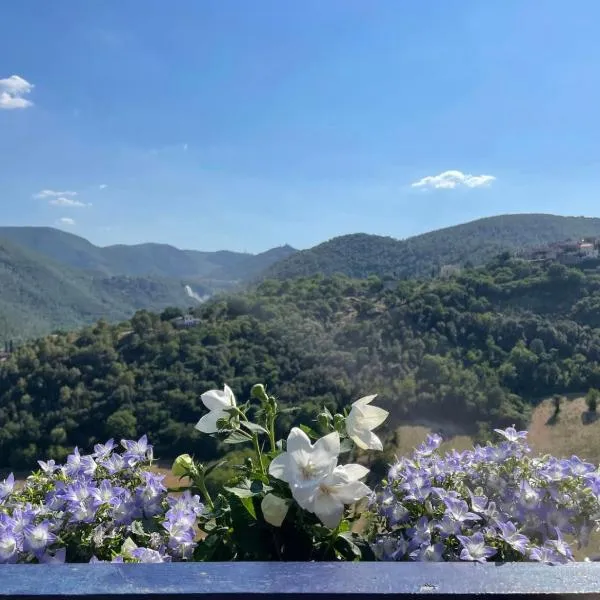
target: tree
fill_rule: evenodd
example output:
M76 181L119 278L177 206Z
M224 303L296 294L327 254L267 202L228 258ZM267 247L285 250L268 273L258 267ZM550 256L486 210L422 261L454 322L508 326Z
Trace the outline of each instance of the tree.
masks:
M599 397L600 399L600 391L592 387L588 392L586 396L586 402L589 412L596 413Z
M554 416L558 416L558 413L559 415L561 409L561 405L563 398L560 394L554 394L553 398L554 410Z

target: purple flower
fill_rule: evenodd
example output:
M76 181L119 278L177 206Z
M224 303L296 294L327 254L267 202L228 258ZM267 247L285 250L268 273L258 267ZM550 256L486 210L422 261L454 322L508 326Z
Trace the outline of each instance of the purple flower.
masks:
M415 453L421 457L425 457L429 456L438 449L442 442L443 441L441 436L437 434L429 434L426 439L424 443L417 448Z
M495 548L485 545L485 540L483 535L481 532L477 532L471 536L457 536L457 538L463 547L460 554L460 559L466 561L486 562L488 558L493 556L498 552Z
M94 447L94 452L91 456L98 460L103 460L109 457L112 452L115 449L116 445L113 439L109 439L105 444L96 444Z
M108 504L112 503L115 499L115 490L112 485L110 481L104 479L97 488L92 488L90 491L90 495L94 500L97 507L103 504Z
M162 555L159 551L146 548L136 548L130 552L132 557L140 562L145 563L156 563L171 562L171 557Z
M74 477L81 475L93 476L97 466L94 460L91 456L81 456L78 448L76 447L71 455L67 456L67 464L65 470L67 475Z
M0 482L0 501L4 500L10 494L11 494L14 488L15 482L14 474L10 473L7 478Z
M50 525L49 521L44 521L36 525L31 525L25 528L23 535L24 540L23 545L23 550L32 552L37 555L44 552L47 546L54 542L57 536L50 531Z
M60 467L56 465L54 460L50 460L46 462L42 461L38 461L38 463L42 471L47 475L51 475L60 468Z
M92 496L93 487L88 483L81 481L75 481L72 483L68 484L63 494L64 499L72 503L80 503Z
M110 475L114 475L122 471L126 466L125 461L121 455L117 454L112 454L111 456L101 461L99 464L107 470Z
M498 527L501 532L500 537L514 549L524 555L526 555L528 544L529 546L529 539L524 535L517 532L517 527L511 522L509 521L505 523L498 523Z
M424 545L421 548L410 553L410 557L415 561L428 562L440 562L444 560L443 558L444 546L441 542L436 544Z
M204 512L205 508L200 499L200 496L196 495L192 496L190 491L186 490L183 494L176 498L168 497L167 500L171 510L189 511L196 515L200 515Z
M560 531L557 527L555 530L557 538L556 540L548 540L547 544L550 548L554 550L557 555L568 561L573 560L573 555L571 550L569 546L563 539Z
M509 427L504 430L498 429L494 429L495 432L501 435L506 438L510 442L514 442L512 443L518 442L527 438L527 431L521 431L517 432L513 425L513 427Z
M466 502L462 500L449 498L445 498L444 502L447 508L445 515L457 522L462 523L466 521L476 521L482 518L478 515L468 511L468 506Z
M122 445L126 451L123 455L124 460L130 467L134 466L139 462L152 459L152 446L148 444L147 438L146 434L137 441L125 440L121 440Z
M11 531L6 529L2 530L0 528L0 564L15 563L18 557L18 541L16 536Z

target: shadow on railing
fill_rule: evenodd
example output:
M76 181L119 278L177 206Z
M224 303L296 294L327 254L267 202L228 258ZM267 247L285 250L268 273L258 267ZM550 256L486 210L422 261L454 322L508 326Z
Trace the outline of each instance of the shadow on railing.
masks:
M229 600L245 600L246 596L256 596L266 600L282 597L306 600L313 597L374 599L384 596L409 596L413 599L428 598L527 598L600 599L600 563L575 563L557 566L529 563L485 564L443 563L174 563L170 564L129 564L9 565L0 566L0 598L41 599L50 600L122 598L127 600L208 598L217 597Z

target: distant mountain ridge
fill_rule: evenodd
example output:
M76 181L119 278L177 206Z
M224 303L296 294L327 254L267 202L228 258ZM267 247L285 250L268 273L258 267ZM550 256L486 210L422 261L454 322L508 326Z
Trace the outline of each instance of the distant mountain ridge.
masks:
M289 245L278 247L256 255L252 254L227 251L206 252L191 250L182 250L166 244L149 243L134 245L118 245L99 247L76 235L52 228L44 227L0 227L0 239L5 239L42 255L54 261L73 268L96 272L104 275L151 276L185 278L195 282L201 279L229 280L246 280L266 269L274 262L284 259L297 251Z
M268 278L290 278L302 276L343 274L352 277L363 278L370 275L404 277L427 276L438 272L441 265L470 263L474 265L483 264L505 249L512 251L569 239L600 236L600 218L567 217L544 214L516 214L489 217L411 237L404 240L366 234L354 234L337 237L307 250L301 251L267 268L262 276Z
M504 250L513 251L560 241L585 237L600 237L600 219L535 214L490 217L400 240L389 237L358 233L338 237L306 250L298 251L289 246L278 247L256 255L228 251L208 252L181 250L169 245L148 243L132 246L122 245L98 247L78 236L51 228L29 227L0 227L0 343L12 336L18 339L44 334L55 328L72 328L104 318L111 320L125 319L138 309L159 310L167 306L188 307L218 291L231 290L266 278L285 279L303 276L342 274L354 278L364 278L372 275L398 278L427 277L438 274L441 266L449 264L483 264Z

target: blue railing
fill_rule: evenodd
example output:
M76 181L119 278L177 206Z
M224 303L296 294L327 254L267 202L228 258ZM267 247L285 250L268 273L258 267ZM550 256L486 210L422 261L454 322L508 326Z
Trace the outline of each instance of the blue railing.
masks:
M382 597L406 596L412 599L473 598L560 598L565 600L600 599L600 563L575 563L557 566L527 563L490 564L440 563L196 563L178 564L12 565L0 566L0 598L59 600L84 599L162 600L195 599L245 600L248 595L267 600L284 597L290 600L308 600L313 597L374 599Z

